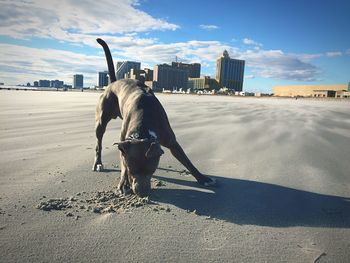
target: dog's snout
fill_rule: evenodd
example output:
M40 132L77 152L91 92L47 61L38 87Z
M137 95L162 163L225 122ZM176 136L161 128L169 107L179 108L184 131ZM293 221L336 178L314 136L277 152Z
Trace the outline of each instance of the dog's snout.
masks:
M140 197L146 197L150 194L151 186L150 182L150 178L145 178L139 179L133 178L132 183L132 189L134 193Z

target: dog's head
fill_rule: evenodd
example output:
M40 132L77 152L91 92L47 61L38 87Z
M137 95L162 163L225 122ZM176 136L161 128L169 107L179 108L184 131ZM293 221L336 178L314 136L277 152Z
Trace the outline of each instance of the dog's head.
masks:
M135 139L131 140L127 140L116 144L123 155L128 175L129 182L134 193L141 197L148 196L151 189L151 177L157 168L160 158L160 156L164 153L160 146L159 142L154 140L146 139Z

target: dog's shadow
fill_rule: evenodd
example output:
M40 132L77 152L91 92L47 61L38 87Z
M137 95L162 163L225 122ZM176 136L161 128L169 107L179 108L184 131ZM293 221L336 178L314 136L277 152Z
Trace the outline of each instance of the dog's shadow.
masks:
M101 172L106 173L113 173L118 172L119 173L122 171L118 168L103 168L103 171Z
M254 225L276 227L289 227L298 226L321 227L350 228L350 198L320 194L286 187L277 185L252 181L237 179L233 179L217 176L210 176L218 181L218 186L210 188L206 188L210 191L204 191L196 182L159 176L153 176L157 179L165 182L189 186L184 189L171 189L159 187L152 192L160 202L168 203L185 210L195 211L200 215L209 216L215 219L219 219L242 225ZM166 170L172 172L180 172L173 169L160 168L160 170Z

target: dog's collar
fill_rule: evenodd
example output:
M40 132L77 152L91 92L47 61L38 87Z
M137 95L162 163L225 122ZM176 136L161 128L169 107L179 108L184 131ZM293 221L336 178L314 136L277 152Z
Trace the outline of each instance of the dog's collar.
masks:
M147 136L139 136L141 135L137 132L133 133L126 138L126 140L143 140L158 141L158 138L155 132L151 130L148 130L148 133L144 134Z

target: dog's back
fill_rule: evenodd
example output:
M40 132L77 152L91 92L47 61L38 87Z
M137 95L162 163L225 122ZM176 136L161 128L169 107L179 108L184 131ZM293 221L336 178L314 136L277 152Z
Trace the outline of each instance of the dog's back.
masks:
M164 109L154 94L151 88L136 80L130 79L123 79L115 82L108 87L109 91L107 91L118 95L119 106L121 117L129 125L126 127L122 127L122 139L125 135L125 138L129 136L128 132L133 130L132 126L147 133L149 129L150 129L159 135L159 141L166 143L163 137L170 138L174 137L173 134L167 134L163 136L164 131L172 131L166 114Z

